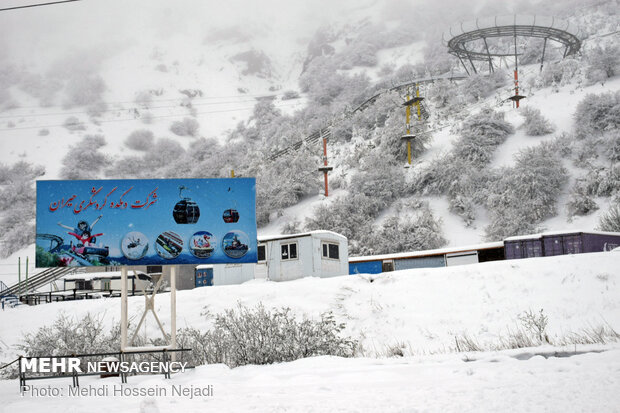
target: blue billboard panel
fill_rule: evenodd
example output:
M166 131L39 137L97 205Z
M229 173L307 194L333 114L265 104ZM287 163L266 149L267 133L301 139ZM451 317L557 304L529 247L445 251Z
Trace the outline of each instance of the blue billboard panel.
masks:
M36 246L36 267L77 266L160 265L222 263L257 263L257 245L254 178L232 178L228 179L184 179L37 181Z

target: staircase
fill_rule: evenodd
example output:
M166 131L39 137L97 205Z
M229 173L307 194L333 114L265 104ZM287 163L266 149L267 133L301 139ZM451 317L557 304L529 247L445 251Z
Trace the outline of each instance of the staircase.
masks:
M34 290L47 284L51 283L65 275L75 273L81 273L85 271L85 268L74 267L56 267L52 268L49 268L29 278L27 282L24 279L21 283L17 283L11 286L4 289L0 291L0 296L23 294L27 293L26 288L30 291Z

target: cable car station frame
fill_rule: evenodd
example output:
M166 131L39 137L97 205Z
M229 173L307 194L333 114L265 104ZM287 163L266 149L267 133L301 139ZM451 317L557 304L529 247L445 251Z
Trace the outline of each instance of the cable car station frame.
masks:
M550 40L560 44L564 47L563 57L576 54L581 49L581 41L578 36L579 32L571 28L568 22L553 17L531 16L501 16L498 24L498 15L491 19L484 19L482 24L477 18L475 22L461 23L457 29L451 27L449 31L451 38L446 43L450 53L458 58L468 74L471 73L464 61L468 60L474 73L479 73L473 61L489 61L489 71L494 71L493 64L493 57L515 57L515 63L518 58L517 37L525 37L542 38L544 41L541 58L541 70L543 65L547 44ZM501 51L490 48L487 42L487 38L514 38L514 50Z

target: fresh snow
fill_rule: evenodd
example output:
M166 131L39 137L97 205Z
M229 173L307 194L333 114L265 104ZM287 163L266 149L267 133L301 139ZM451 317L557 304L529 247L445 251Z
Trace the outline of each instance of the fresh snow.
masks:
M252 306L262 301L267 307L289 306L296 314L314 317L325 311L332 311L348 325L348 334L364 337L362 342L367 350L380 352L397 343L403 343L417 354L441 352L454 344L454 335L466 333L479 337L481 342L494 342L509 329L516 326L518 316L525 311L543 309L549 317L550 337L608 323L613 328L620 331L620 302L617 294L620 277L617 268L620 257L617 251L519 260L500 261L461 266L398 271L376 275L349 275L326 279L308 278L280 283L255 280L241 285L194 289L177 292L178 327L208 328L211 323L202 315L206 309L213 315L240 304ZM77 317L90 313L103 314L107 323L118 322L120 313L120 302L118 298L17 307L1 313L0 336L9 345L17 344L21 332L32 331L50 323L50 315L62 312ZM156 298L156 306L165 325L169 324L169 297L165 294ZM130 314L138 314L144 299L140 297L129 297ZM154 323L148 327L155 333L157 327Z
M495 352L451 353L456 335L470 335L482 345L492 345L518 326L518 316L525 311L542 309L549 318L548 334L551 340L589 327L608 326L618 331L620 327L618 252L608 252L496 262L454 267L400 271L376 275L344 276L327 279L309 278L281 283L252 281L238 286L205 287L177 293L178 328L189 326L205 329L212 325L203 313L217 314L240 303L251 307L262 301L267 308L289 306L296 315L316 318L321 312L333 311L337 319L347 324L346 334L359 338L369 358L346 359L319 357L266 366L247 366L230 369L221 365L203 366L167 381L160 377L129 377L129 388L173 385L214 386L214 396L194 399L157 397L40 399L18 396L16 380L0 382L0 393L5 411L10 412L26 408L30 411L64 411L69 406L77 411L146 411L218 409L240 411L461 411L500 410L523 411L553 410L580 411L584 410L613 411L620 402L616 389L620 382L620 348L617 343L604 346L545 347ZM10 348L18 342L21 334L47 325L61 312L79 318L90 312L103 318L108 326L119 321L120 299L93 300L17 307L0 313L0 332L3 360L9 361L18 354ZM169 326L167 293L157 296L155 306L165 327ZM118 378L104 379L89 378L81 380L82 386L118 385ZM130 315L138 315L145 299L141 297L129 297ZM403 350L405 358L382 358L395 346ZM66 388L71 382L56 380L34 384ZM148 320L147 330L152 337L157 334L155 321ZM570 357L553 357L556 352L567 353Z
M618 403L617 389L620 384L620 348L592 348L593 352L563 358L539 356L535 349L476 354L471 362L463 355L411 357L400 359L345 359L319 357L266 366L248 366L230 369L222 365L201 366L192 371L174 375L171 380L148 376L129 377L126 389L152 388L166 391L167 397L132 396L43 398L19 397L17 381L0 382L0 395L3 412L25 411L32 412L141 412L145 413L223 411L247 412L462 412L499 411L523 412L542 411L587 411L608 412L617 411ZM121 387L119 378L80 378L81 389L99 389L106 386L110 395ZM212 397L172 397L172 386L184 386L188 389L209 387L213 389ZM70 379L33 382L35 386L58 386L67 395Z

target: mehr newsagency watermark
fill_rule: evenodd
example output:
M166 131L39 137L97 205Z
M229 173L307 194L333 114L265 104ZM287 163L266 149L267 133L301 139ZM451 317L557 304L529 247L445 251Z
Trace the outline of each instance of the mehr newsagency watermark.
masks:
M214 392L213 385L198 386L194 385L173 384L166 386L155 385L153 386L131 386L119 384L108 384L94 385L89 385L77 387L69 385L58 387L48 385L44 386L24 385L21 389L21 396L35 398L56 398L103 397L177 397L190 399L208 397L214 397Z
M171 361L162 362L158 361L145 362L109 360L103 361L82 363L81 359L74 357L29 357L20 359L20 374L34 374L38 378L71 377L75 375L96 375L101 373L102 377L117 375L177 373L185 371L188 363ZM80 397L180 397L192 399L198 397L213 397L213 385L198 386L194 385L178 384L146 386L132 386L125 384L98 383L81 386L56 386L48 385L44 386L28 385L24 382L20 388L20 392L23 397L43 398Z

